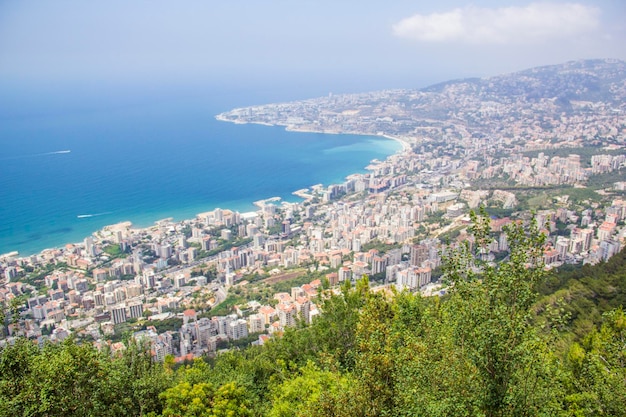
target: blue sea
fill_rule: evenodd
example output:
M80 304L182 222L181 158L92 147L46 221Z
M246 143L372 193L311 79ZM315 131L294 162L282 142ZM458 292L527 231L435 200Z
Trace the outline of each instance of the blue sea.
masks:
M282 128L257 125L237 125L215 120L214 115L235 107L273 102L277 94L248 94L208 88L198 92L103 90L84 91L67 87L42 91L3 87L0 103L0 254L16 250L25 255L79 241L106 225L129 220L136 226L145 227L162 218L186 219L218 207L246 211L255 210L252 201L277 196L289 201L299 201L291 192L319 183L328 184L341 182L349 174L359 172L374 158L383 159L399 150L399 143L376 137L288 132Z

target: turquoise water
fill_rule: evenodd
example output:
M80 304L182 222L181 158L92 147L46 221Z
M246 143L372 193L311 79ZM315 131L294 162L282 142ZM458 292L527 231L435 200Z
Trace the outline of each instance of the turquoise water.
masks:
M78 241L106 225L128 220L141 228L167 216L180 220L217 207L247 211L254 210L253 201L276 196L292 201L298 201L291 192L319 183L327 184L340 182L349 174L361 171L374 158L382 159L399 150L399 143L375 137L288 132L282 128L256 125L237 125L214 120L216 114L235 106L264 102L262 97L241 99L241 103L224 92L189 95L117 96L109 91L102 100L96 93L86 97L68 91L24 99L17 90L0 104L0 254L15 250L24 255Z

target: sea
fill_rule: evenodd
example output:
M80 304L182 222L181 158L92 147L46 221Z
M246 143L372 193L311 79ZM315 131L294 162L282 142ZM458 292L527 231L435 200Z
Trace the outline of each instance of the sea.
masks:
M289 132L285 128L250 124L240 125L215 120L215 114L237 107L274 102L279 95L262 91L249 93L211 87L199 91L153 88L148 91L127 89L87 89L63 87L46 89L0 86L0 237L0 254L15 251L24 256L79 241L107 225L129 220L135 227L146 227L161 219L171 217L179 221L216 208L231 209L243 212L255 210L254 201L279 196L285 201L301 201L291 192L320 183L327 185L342 182L347 175L363 171L372 159L383 159L401 149L397 142L380 137Z

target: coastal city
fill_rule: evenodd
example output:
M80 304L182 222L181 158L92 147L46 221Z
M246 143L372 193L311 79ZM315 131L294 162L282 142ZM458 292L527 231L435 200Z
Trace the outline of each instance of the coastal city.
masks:
M365 173L349 175L341 184L316 184L294 192L301 202L286 202L276 197L255 202L256 211L243 213L218 207L185 221L161 220L147 228L136 228L129 222L110 225L78 242L25 257L16 252L0 255L0 303L6 307L8 324L2 329L0 346L22 336L39 341L59 341L70 337L119 351L130 337L148 341L154 361L164 361L167 356L183 361L250 343L260 344L293 326L310 322L323 312L318 305L325 292L366 277L375 290L419 291L425 296L445 295L447 282L441 272L446 253L470 239L470 211L484 208L491 218L491 241L486 259L495 262L508 257L507 224L535 220L547 237L543 260L547 269L604 262L622 249L626 235L626 63L624 61L581 61L485 79L450 82L421 90L390 90L364 94L336 95L316 99L235 109L215 117L226 122L277 125L295 131L389 137L402 143L402 150L383 161L372 160Z

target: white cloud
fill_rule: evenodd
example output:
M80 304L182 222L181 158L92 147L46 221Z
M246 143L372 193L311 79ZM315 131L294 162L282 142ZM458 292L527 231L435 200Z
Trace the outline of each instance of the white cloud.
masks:
M424 15L418 14L402 20L393 25L393 32L396 36L424 42L452 42L474 44L529 44L559 38L565 38L590 32L599 27L599 9L575 3L532 3L522 7L484 8L472 7L458 8L447 12Z

